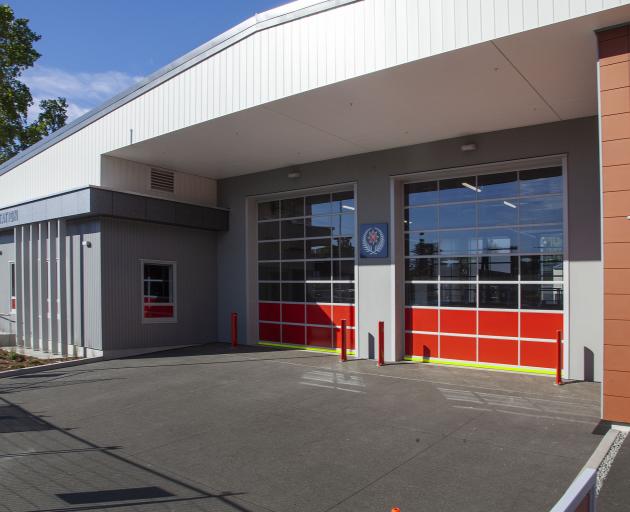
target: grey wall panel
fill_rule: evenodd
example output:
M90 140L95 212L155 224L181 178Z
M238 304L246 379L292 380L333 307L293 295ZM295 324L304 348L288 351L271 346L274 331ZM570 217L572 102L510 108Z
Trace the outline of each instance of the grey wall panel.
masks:
M110 218L102 220L103 232L102 246L103 250L103 350L113 350L207 343L216 340L216 236L213 232L163 225ZM142 323L142 300L141 259L172 261L177 262L177 323Z
M247 305L246 258L246 203L249 196L342 183L357 182L358 222L390 222L390 176L394 175L560 154L568 154L568 227L570 235L570 296L571 378L582 379L592 354L594 380L601 380L602 350L602 295L599 214L597 123L596 117L490 133L313 163L300 166L301 178L292 180L287 177L288 168L219 181L219 206L231 209L230 231L218 234L218 292L221 299L218 304L218 340L229 341L229 313L234 310L241 315L241 332L245 332ZM383 319L390 326L392 278L391 259L373 261L359 260L358 302L359 312L359 343L364 355L370 338L377 335L376 322ZM461 152L460 145L472 142L477 144L477 152Z
M192 205L164 199L155 199L141 195L113 191L92 187L83 189L70 191L16 205L0 211L0 229L8 228L37 222L57 220L61 218L95 217L103 215L155 222L172 223L201 229L218 230L227 229L229 212L211 207Z
M71 279L73 287L73 292L71 297L72 309L71 315L73 319L72 332L69 337L75 345L102 351L102 327L103 323L101 298L102 294L102 247L101 224L100 220L91 219L79 221L68 222L66 227L67 237L66 244L72 255L73 266ZM90 247L82 244L89 242Z
M15 333L15 314L10 314L10 271L9 262L15 262L15 250L13 229L6 231L0 231L0 332L7 333Z

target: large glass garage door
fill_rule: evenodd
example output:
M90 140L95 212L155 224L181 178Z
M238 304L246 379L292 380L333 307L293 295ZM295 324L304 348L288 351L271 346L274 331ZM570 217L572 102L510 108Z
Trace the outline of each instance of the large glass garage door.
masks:
M335 351L341 343L340 321L346 318L348 327L348 348L354 348L355 304L355 204L353 190L263 202L258 203L258 282L259 304L259 340L263 343L291 345Z
M405 341L407 358L439 362L455 361L484 366L511 366L536 371L555 368L555 341L558 330L563 331L564 291L564 225L563 174L561 166L495 174L485 174L406 184L404 193L405 267Z

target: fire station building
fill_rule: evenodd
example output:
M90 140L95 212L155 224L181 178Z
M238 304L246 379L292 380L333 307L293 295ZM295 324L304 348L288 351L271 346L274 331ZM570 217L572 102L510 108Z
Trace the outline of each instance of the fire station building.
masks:
M630 1L617 0L300 0L253 17L184 56L0 166L0 341L38 353L114 357L230 339L230 313L238 313L240 343L333 352L339 349L341 320L347 320L351 350L357 358L374 358L380 321L385 323L385 361L403 360L545 375L556 372L556 338L561 337L564 378L603 382L603 418L630 423Z

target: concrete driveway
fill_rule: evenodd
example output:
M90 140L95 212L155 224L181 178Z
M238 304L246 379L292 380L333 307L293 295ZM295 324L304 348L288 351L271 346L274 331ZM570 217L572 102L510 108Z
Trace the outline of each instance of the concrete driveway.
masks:
M129 359L97 363L0 380L0 510L15 511L109 510L168 511L389 512L394 505L405 511L545 511L560 497L601 439L593 433L599 418L599 385L580 382L556 388L551 378L403 363L376 368L373 361L351 361L342 365L334 356L299 352L241 348L235 353L222 344Z

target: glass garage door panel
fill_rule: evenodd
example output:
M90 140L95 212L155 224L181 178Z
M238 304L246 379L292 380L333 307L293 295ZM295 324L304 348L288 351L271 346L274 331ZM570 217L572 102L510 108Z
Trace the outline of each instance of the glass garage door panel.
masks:
M339 348L341 341L340 323L345 319L348 326L348 347L355 348L355 201L353 191L338 192L263 202L258 203L258 259L259 339L263 342L331 349Z
M555 341L558 331L563 331L564 299L564 197L562 167L551 167L521 171L477 175L407 184L404 193L405 307L405 342L407 355L425 360L445 360L550 369L555 366Z

